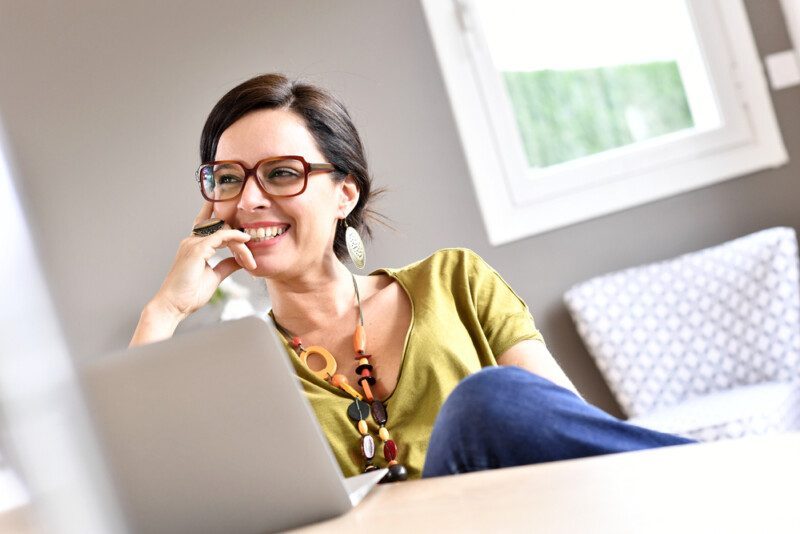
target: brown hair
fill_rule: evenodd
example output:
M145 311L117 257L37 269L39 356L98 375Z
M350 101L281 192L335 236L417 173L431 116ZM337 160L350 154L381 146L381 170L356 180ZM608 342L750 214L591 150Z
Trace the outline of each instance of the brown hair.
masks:
M334 95L316 86L289 79L284 75L273 73L258 76L244 82L232 89L220 99L211 111L203 128L200 141L200 162L207 163L214 160L220 135L230 126L249 112L262 109L286 109L294 112L303 119L307 128L324 156L336 169L333 174L335 180L342 180L348 175L353 176L360 193L359 200L346 219L346 223L368 237L373 235L365 219L378 214L367 207L368 201L384 191L372 191L370 176L362 142L346 108ZM340 260L347 257L344 225L337 225L333 248L335 254Z

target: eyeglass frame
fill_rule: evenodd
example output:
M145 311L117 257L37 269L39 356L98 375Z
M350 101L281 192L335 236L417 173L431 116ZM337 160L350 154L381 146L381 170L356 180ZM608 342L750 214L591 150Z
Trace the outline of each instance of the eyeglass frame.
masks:
M261 159L252 167L247 167L246 163L236 160L226 160L214 161L207 163L202 163L195 172L195 178L200 188L201 194L206 201L213 202L223 202L237 199L243 192L248 179L253 176L256 182L264 194L274 197L283 198L288 198L300 195L306 190L310 172L329 171L337 171L336 167L330 163L310 163L301 156L295 155L287 155L285 156L277 156ZM264 186L259 179L256 173L257 169L263 164L270 161L285 160L290 159L301 162L304 168L304 179L302 188L299 192L288 195L278 195L267 192ZM223 164L237 164L246 172L239 193L231 198L221 199L214 199L208 198L205 193L200 175L202 168L209 166L220 165Z

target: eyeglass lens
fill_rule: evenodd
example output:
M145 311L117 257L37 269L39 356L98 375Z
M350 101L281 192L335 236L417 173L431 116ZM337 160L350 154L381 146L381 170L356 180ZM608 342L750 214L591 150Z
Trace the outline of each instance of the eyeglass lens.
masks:
M277 196L287 196L297 194L303 189L305 178L305 168L302 162L294 159L285 159L281 160L266 161L257 168L256 175L263 189L269 194ZM235 197L241 192L246 176L246 171L242 166L236 163L224 163L203 165L200 170L200 180L204 193L208 198L216 200L227 200Z

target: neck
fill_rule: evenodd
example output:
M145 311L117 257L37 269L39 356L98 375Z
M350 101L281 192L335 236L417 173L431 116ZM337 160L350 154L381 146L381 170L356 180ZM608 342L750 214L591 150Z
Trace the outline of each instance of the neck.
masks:
M337 320L348 320L358 316L351 272L338 259L334 259L326 267L313 273L305 273L300 277L288 279L266 279L267 290L270 296L274 316L281 326L296 336L324 329Z

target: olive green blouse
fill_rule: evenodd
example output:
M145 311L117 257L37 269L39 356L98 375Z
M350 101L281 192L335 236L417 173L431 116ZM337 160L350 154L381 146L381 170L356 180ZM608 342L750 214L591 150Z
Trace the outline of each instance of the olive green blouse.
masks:
M412 318L405 340L405 347L396 389L384 401L388 414L387 429L398 448L398 460L406 466L410 478L420 478L433 425L438 412L448 395L462 379L484 367L497 365L496 357L520 341L528 339L543 340L526 305L494 270L471 250L454 248L441 250L423 260L399 269L379 269L370 274L385 273L399 282L411 301ZM345 476L352 476L362 472L364 463L360 450L360 436L355 423L346 415L353 398L327 382L316 377L304 366L292 348L286 343L287 350L305 392ZM375 466L385 467L376 421L370 417L367 422L376 444Z

